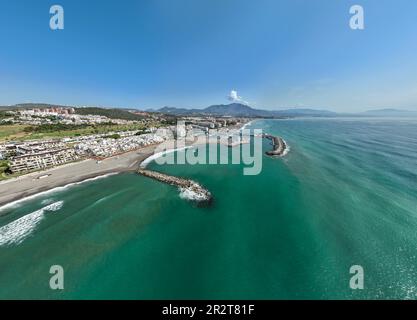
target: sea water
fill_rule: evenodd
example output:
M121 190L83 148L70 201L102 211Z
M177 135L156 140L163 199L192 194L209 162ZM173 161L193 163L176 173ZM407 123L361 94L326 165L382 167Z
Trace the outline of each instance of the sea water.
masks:
M260 175L243 176L243 165L147 165L150 169L191 179L203 185L213 194L214 200L210 207L201 207L181 197L177 188L131 173L124 173L55 190L0 209L0 298L109 299L367 299L416 299L417 292L417 120L409 119L318 119L255 120L248 128L262 128L265 132L283 137L292 150L283 159L264 156ZM49 285L51 265L60 265L64 268L65 290L51 290ZM364 271L364 290L352 290L349 286L351 265L361 265ZM263 142L264 152L271 147L268 140Z

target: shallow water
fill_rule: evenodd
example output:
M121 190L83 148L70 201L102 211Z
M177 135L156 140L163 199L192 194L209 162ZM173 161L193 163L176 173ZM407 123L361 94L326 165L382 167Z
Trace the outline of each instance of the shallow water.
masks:
M281 135L291 147L290 153L283 159L263 158L263 169L258 176L243 176L243 165L148 165L151 169L190 178L202 184L212 192L215 200L211 207L200 207L181 198L177 189L135 174L121 174L57 190L4 209L0 221L0 298L106 298L149 299L155 298L226 299L340 299L417 298L417 120L363 119L304 119L300 120L267 120L254 122L250 128L262 128L268 133ZM65 269L65 291L52 291L49 287L49 267L58 264ZM349 267L358 264L365 270L365 290L349 289ZM264 149L270 148L268 142L263 142ZM47 207L58 203L53 211Z

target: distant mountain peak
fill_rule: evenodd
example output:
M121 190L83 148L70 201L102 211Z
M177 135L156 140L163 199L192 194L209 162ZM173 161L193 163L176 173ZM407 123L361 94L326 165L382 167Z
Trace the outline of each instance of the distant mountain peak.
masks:
M391 108L382 108L384 109L379 109L364 111L368 113L371 112L371 113L374 112L411 112L408 110L399 109Z
M372 116L387 117L391 116L392 117L416 117L417 115L417 111L405 110L401 109L389 108L383 108L385 109L380 109L370 110L363 112L362 115Z
M298 116L333 116L337 113L325 110L320 110L295 108L291 109L273 111L260 109L256 109L246 104L239 102L233 102L229 104L224 104L212 105L203 109L191 109L168 107L164 107L155 111L168 114L183 115L207 115L220 116L243 117L249 117L278 118Z

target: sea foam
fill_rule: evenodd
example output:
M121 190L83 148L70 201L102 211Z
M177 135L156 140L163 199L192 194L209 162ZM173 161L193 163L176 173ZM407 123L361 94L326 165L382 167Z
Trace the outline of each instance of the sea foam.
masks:
M242 131L246 129L247 127L252 125L253 121L249 121L251 122L248 122L241 127L240 131Z
M141 162L140 167L142 168L146 168L148 164L164 155L172 153L179 151L185 150L194 147L192 146L186 146L179 148L166 150L156 153L150 156Z
M42 208L38 210L24 216L0 228L0 246L3 246L15 244L20 244L27 237L33 232L36 227L44 217L46 212L55 212L61 209L63 205L63 201L58 201Z
M7 209L17 208L18 207L23 203L29 200L31 200L37 198L41 196L52 194L61 191L63 191L73 186L82 184L86 182L89 182L105 178L114 175L118 174L116 173L108 173L110 174L101 175L93 178L89 178L78 182L70 183L66 185L58 187L53 188L49 190L37 193L33 195L11 202L0 207L0 212L1 212ZM41 204L47 204L48 199L46 199L44 203Z
M282 139L285 144L286 147L284 151L281 156L282 157L286 156L290 151L291 149L287 142L283 139Z
M199 192L194 191L192 188L187 188L179 187L180 194L179 195L181 199L189 200L194 201L200 202L201 201L206 201L209 199L208 198L207 194L206 194ZM196 182L195 185L197 185L199 186Z

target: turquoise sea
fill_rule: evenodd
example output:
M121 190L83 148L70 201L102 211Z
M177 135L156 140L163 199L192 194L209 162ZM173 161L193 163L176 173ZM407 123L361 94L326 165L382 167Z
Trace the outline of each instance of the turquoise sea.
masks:
M2 209L0 219L0 298L81 299L385 299L417 299L417 119L332 119L258 120L250 126L282 136L291 147L291 151L282 160L263 156L263 169L258 176L243 176L243 165L150 165L151 169L194 179L208 188L215 198L211 207L202 207L180 198L178 189L132 173L119 174L75 185L39 196L13 206ZM61 265L65 272L65 290L52 291L49 287L49 270L52 265ZM362 291L349 289L349 270L352 265L362 265L365 275L365 287ZM264 149L270 148L269 142L263 141Z

